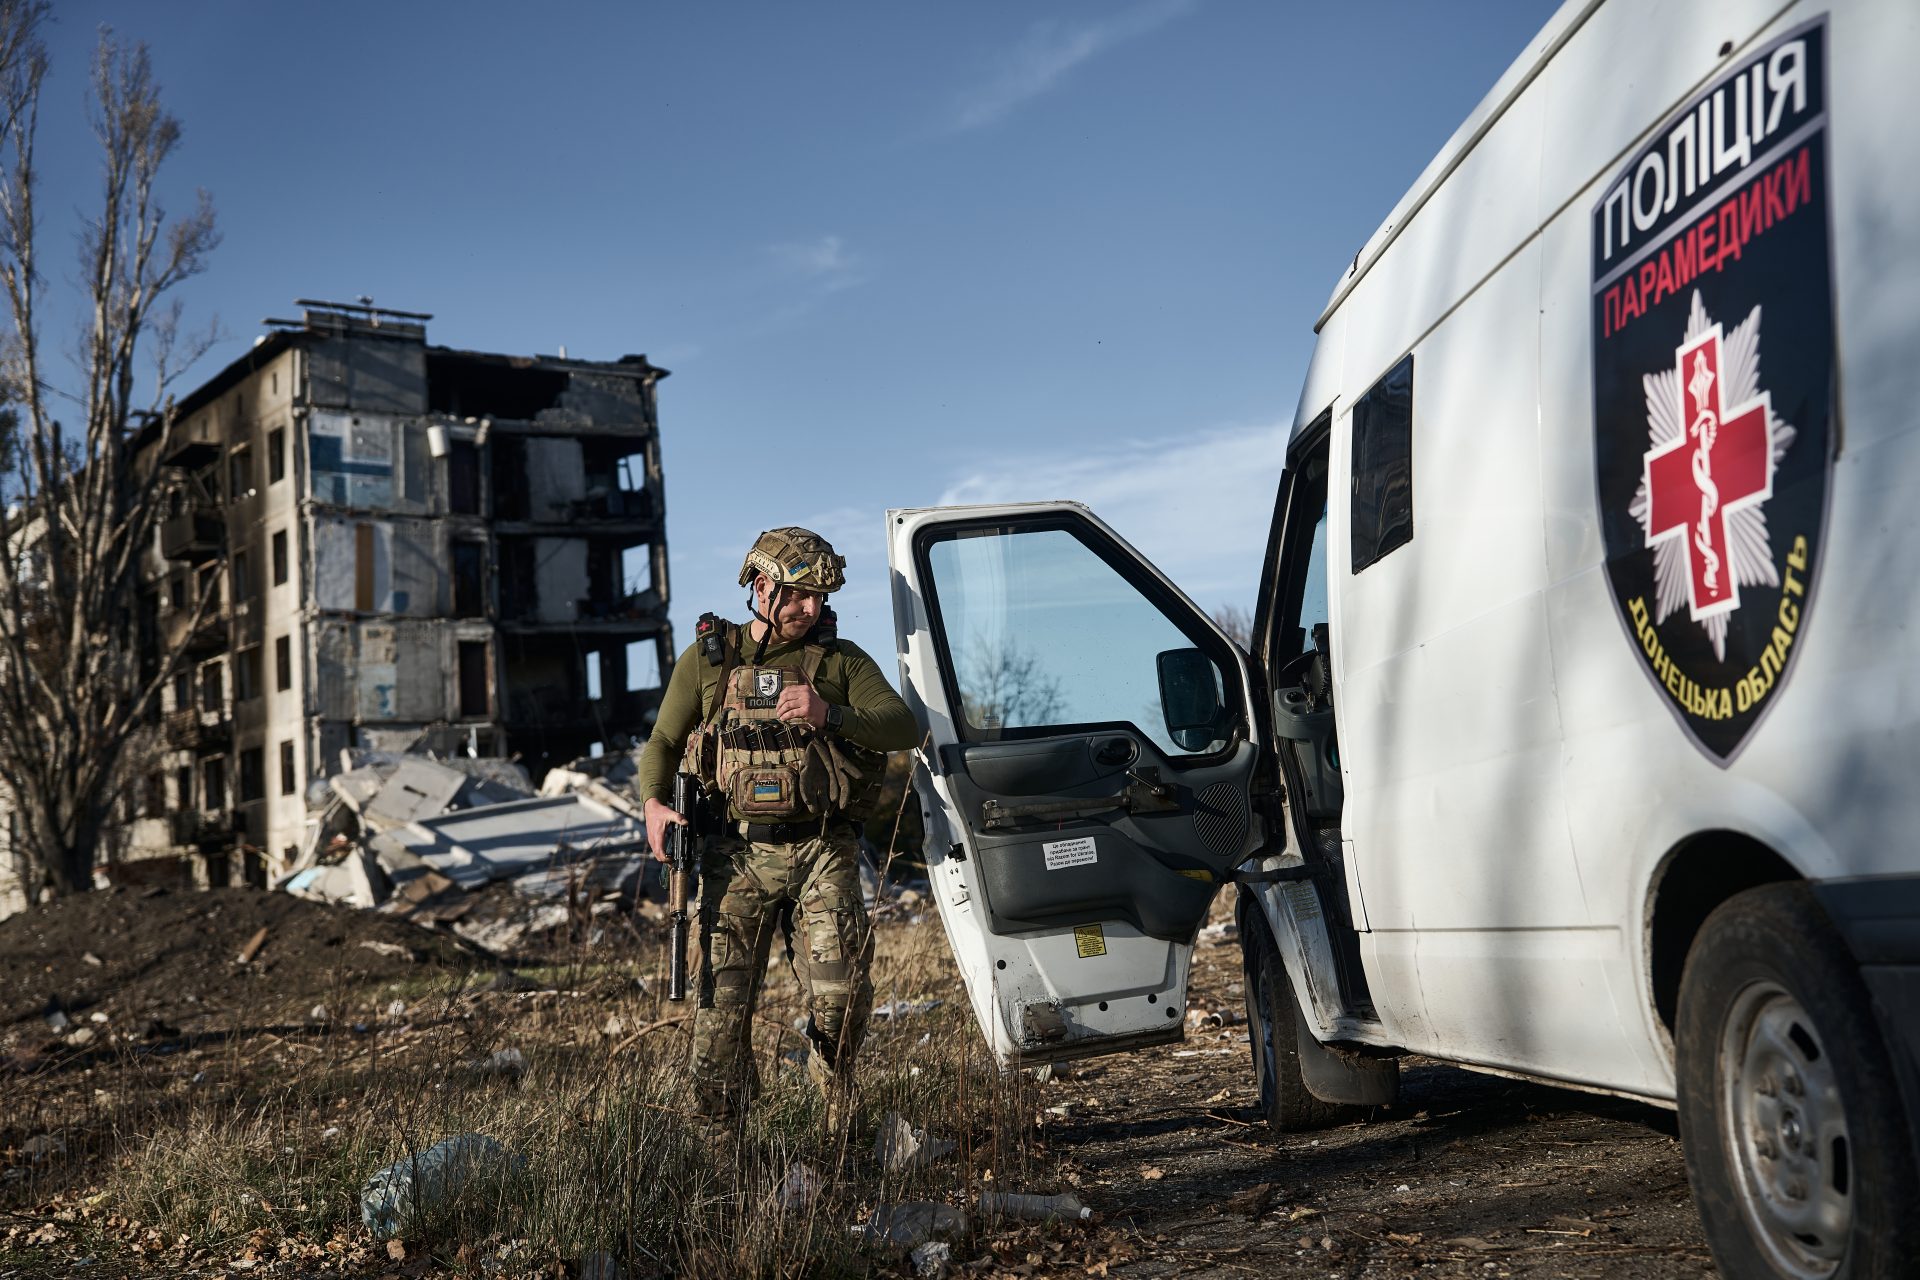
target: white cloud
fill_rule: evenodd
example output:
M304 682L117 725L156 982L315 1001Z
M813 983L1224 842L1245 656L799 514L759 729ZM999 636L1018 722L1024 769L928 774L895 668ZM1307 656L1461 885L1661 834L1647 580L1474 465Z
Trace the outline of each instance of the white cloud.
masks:
M1049 452L997 458L992 469L979 469L952 482L938 500L940 505L1064 499L1083 502L1208 610L1228 603L1252 608L1290 428L1289 424L1229 428L1158 438L1102 442L1073 452Z
M992 75L963 92L954 103L950 123L953 132L961 132L996 123L1024 103L1053 89L1076 67L1116 45L1149 32L1192 11L1198 0L1151 0L1104 20L1067 25L1051 19L1034 24L1020 42L1001 57Z
M785 271L817 285L825 292L833 292L863 282L863 262L847 248L841 236L824 235L809 241L784 243L770 246L769 252Z

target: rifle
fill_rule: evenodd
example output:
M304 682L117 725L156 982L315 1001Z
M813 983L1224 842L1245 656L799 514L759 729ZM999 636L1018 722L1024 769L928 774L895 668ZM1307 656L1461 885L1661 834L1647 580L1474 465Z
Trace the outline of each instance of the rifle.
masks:
M669 871L669 899L671 910L671 931L668 1000L677 1002L685 999L687 980L687 949L690 929L689 905L698 883L701 859L703 794L700 782L695 775L682 772L675 775L673 787L673 808L682 815L684 822L668 825L663 833Z

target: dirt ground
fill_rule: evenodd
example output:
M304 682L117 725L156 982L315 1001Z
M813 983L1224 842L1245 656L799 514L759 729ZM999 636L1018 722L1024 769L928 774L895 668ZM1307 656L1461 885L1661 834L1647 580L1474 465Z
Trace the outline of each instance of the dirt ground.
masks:
M1022 1190L1071 1190L1096 1212L1090 1223L976 1233L954 1247L947 1275L1688 1277L1714 1274L1690 1201L1670 1112L1413 1061L1404 1067L1401 1104L1358 1123L1276 1139L1261 1124L1246 1033L1238 942L1224 939L1197 949L1186 1043L1075 1064L1017 1095L1033 1101ZM475 1039L475 1008L494 1036L544 1052L616 1054L641 1032L678 1035L636 974L659 958L645 917L617 955L595 947L593 964L536 969L546 994L516 993L499 960L456 939L385 917L245 890L155 895L99 893L0 923L0 1082L12 1100L0 1123L0 1280L60 1274L240 1276L249 1246L165 1245L146 1228L105 1252L100 1230L25 1257L9 1257L8 1231L72 1219L139 1136L127 1132L138 1090L168 1099L351 1064L372 1053L391 1061L458 1062L487 1052ZM881 928L889 954L914 953L933 978L910 994L945 998L938 1023L877 1027L865 1055L879 1071L888 1057L927 1051L923 1024L959 1038L976 1037L936 919L897 911ZM468 1274L415 1258L401 1268L349 1228L327 1260L285 1269L362 1276ZM789 1050L794 996L776 968L768 977L769 1056ZM952 1185L933 1194L965 1205L981 1172L961 1164L942 1174ZM45 1018L54 1000L71 1023L95 1032L86 1048L52 1032ZM34 1156L30 1144L41 1134L65 1135L57 1158ZM873 1274L913 1275L908 1259L874 1256ZM238 963L238 950L265 924L269 938L251 963ZM309 1005L331 1002L333 1026L315 1027ZM941 1111L931 1103L919 1122L937 1128Z
M1131 1236L1140 1255L1111 1269L1113 1275L1144 1277L1314 1276L1685 1277L1715 1275L1688 1191L1672 1112L1616 1099L1513 1081L1414 1059L1403 1066L1400 1104L1359 1123L1276 1139L1261 1125L1245 1024L1195 1032L1184 1045L1088 1061L1045 1085L1047 1145L1100 1218L1099 1232ZM1238 943L1227 940L1198 949L1189 1008L1244 1015Z

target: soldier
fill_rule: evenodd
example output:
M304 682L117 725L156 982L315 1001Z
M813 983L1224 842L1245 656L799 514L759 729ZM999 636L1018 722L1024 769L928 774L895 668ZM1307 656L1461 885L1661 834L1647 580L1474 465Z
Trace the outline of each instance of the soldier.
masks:
M823 538L802 528L786 527L763 532L747 555L739 581L752 590L752 621L743 627L703 615L696 642L682 654L672 673L638 771L650 848L663 860L664 828L683 819L670 805L672 775L680 769L700 776L726 820L724 838L708 841L700 895L706 959L694 1024L692 1072L698 1108L709 1117L724 1119L743 1107L752 1091L751 1022L774 931L785 916L792 921L789 945L808 1006L808 1072L832 1105L844 1097L871 1000L862 961L869 931L859 884L859 829L885 772L885 752L916 746L919 736L911 713L868 654L836 636L826 595L844 585L844 561Z

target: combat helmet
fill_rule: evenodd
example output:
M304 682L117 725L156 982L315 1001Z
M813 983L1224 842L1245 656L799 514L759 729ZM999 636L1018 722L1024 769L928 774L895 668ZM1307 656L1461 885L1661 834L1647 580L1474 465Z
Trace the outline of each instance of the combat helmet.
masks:
M749 585L757 574L765 574L776 588L791 588L825 594L841 588L845 582L845 559L836 553L829 542L812 531L800 527L788 526L765 531L757 539L745 557L739 580L741 586Z

